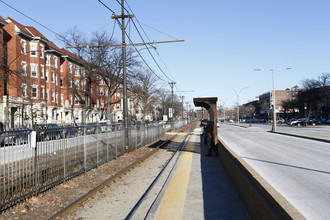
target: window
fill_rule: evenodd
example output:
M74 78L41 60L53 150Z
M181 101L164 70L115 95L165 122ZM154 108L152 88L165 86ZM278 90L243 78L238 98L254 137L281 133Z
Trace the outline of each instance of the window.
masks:
M31 77L37 77L37 67L38 67L36 63L31 63Z
M76 78L74 82L75 86L75 90L76 88L78 91L79 87L79 80L77 79Z
M36 57L37 55L37 43L30 43L30 54L32 57Z
M63 88L63 77L61 77L60 80L60 87Z
M102 100L101 99L100 104L101 108L104 108L104 101Z
M46 65L50 65L51 54L50 56L50 54L46 54Z
M45 87L43 86L41 86L41 99L44 99L45 97Z
M61 94L61 101L60 99L61 105L64 105L64 94Z
M54 102L55 102L55 91L53 89L51 92L51 101Z
M79 105L79 100L77 96L75 96L75 105Z
M44 46L42 45L40 45L40 58L44 58Z
M60 72L63 72L63 62L60 66Z
M46 93L46 101L49 101L49 90L47 88Z
M84 90L85 90L84 83L84 81L81 81L81 89Z
M57 57L54 56L53 58L54 60L54 67L57 68Z
M86 100L87 106L91 105L90 104L90 99L87 95Z
M27 65L25 61L22 61L21 66L22 64L22 75L26 75L25 76L27 75L26 69Z
M101 86L100 91L100 95L103 96L104 94L104 90Z
M85 69L83 68L81 68L81 76L85 77Z
M51 82L54 83L55 81L55 75L54 71L51 71Z
M46 77L46 82L48 82L49 74L49 70L46 70L45 79Z
M70 77L69 83L69 87L72 88L73 84L72 79Z
M77 76L79 76L79 72L80 70L79 66L75 65L75 71L74 75Z
M36 99L38 97L37 93L38 93L37 87L39 86L35 85L32 85L31 88L31 98Z
M26 41L25 40L21 40L21 54L26 54Z
M69 73L72 73L72 63L69 63Z
M58 103L58 92L56 92L56 103Z
M44 78L44 65L40 65L40 77L43 78Z
M22 84L22 96L23 98L27 98L27 85L26 84Z
M58 75L56 73L55 82L57 86L58 84Z
M72 96L72 95L69 95L69 101L71 107L73 103Z

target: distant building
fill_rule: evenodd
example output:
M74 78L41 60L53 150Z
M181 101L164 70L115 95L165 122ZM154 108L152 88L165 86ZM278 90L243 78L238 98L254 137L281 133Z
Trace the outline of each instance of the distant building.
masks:
M87 62L79 57L63 48L59 48L36 29L30 26L25 26L10 18L4 19L0 16L0 57L1 61L0 76L0 121L11 127L39 123L70 123L93 122L105 119L106 115L107 103L109 93L108 88L102 79L98 78L89 83L86 76L89 72ZM114 121L122 120L122 92L117 92L113 98L113 101L119 100L118 103L111 106ZM86 118L83 119L83 109L86 109ZM6 76L9 80L4 80ZM86 93L87 88L90 92Z

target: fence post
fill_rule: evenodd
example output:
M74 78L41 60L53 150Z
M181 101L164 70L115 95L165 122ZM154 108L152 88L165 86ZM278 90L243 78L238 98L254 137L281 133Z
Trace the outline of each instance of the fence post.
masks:
M84 133L83 131L84 139L83 137L84 143L84 172L86 176L87 159L86 150L86 127L84 124L83 127Z
M96 143L97 147L96 151L97 155L95 156L97 156L96 167L98 167L99 161L99 124L97 120L96 127Z
M117 159L117 155L118 153L117 150L118 152L117 143L117 124L115 121L115 159Z
M106 160L108 163L109 159L109 126L110 120L107 120L106 129L106 139L107 151L107 155Z
M33 130L30 135L30 147L33 148L34 148L34 154L35 152L34 161L35 178L34 182L35 180L35 196L39 195L38 194L38 167L37 156L38 158L37 152L37 148L36 135L36 131Z
M64 125L62 124L63 144L63 173L64 183L66 180L66 140L65 142L66 136L66 131Z

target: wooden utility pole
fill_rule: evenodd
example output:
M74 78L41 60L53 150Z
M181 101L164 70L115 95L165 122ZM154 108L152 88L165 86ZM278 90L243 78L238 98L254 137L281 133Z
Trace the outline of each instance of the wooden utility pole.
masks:
M173 88L176 83L177 82L170 82L168 83L171 87L172 101L171 107L172 109L171 113L172 113L171 121L173 121L174 111L174 102L173 101L174 97L174 93Z
M121 19L122 40L122 44L114 45L108 45L88 46L90 45L75 47L76 46L68 47L65 48L87 48L108 47L108 48L121 46L122 48L123 70L123 103L123 114L125 129L124 144L126 148L126 152L129 152L129 148L128 127L128 113L127 92L127 84L126 63L126 47L129 46L133 46L150 45L162 43L183 42L184 40L165 41L155 42L157 41L142 43L138 43L126 44L125 36L126 32L125 33L126 27L125 18L131 19L134 18L134 15L125 15L125 13L124 0L122 0L121 3L121 15L114 15L110 18L115 19ZM172 96L172 107L173 105L173 94Z

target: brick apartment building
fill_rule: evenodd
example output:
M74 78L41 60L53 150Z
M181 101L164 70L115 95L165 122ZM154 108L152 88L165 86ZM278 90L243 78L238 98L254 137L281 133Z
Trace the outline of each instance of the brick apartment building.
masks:
M87 81L85 76L89 70L86 69L87 62L63 48L59 48L36 29L30 26L24 26L16 21L9 17L6 19L0 17L0 56L1 60L0 77L0 121L10 127L14 127L39 123L69 123L94 122L105 119L107 103L109 92L107 87L102 79L97 79L89 85L90 93L88 97L83 95L87 88ZM122 101L111 106L116 121L122 119ZM117 93L113 99L121 99L121 93ZM82 115L83 109L87 110Z

